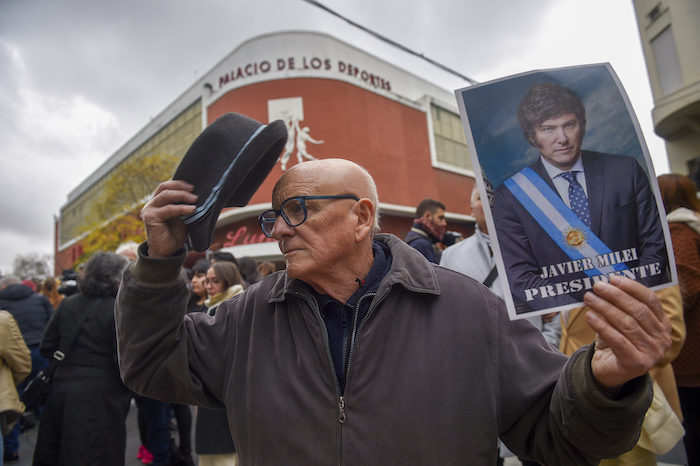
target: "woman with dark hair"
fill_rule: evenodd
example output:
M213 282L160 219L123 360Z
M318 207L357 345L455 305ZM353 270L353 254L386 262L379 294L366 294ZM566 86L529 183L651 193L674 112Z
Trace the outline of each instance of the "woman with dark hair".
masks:
M191 270L192 275L190 279L190 290L191 294L188 306L187 312L206 312L207 308L204 303L208 296L206 288L206 274L211 265L210 261L203 259L199 259L194 265Z
M697 189L692 180L686 176L675 174L659 175L658 182L667 215L683 302L687 336L685 343L679 355L672 363L674 369L686 434L684 442L690 466L700 466L700 205L696 193Z
M117 361L114 304L123 269L129 261L124 257L110 252L98 252L86 264L83 276L79 280L80 292L64 299L48 323L40 347L40 353L49 359L58 348L67 354L54 374L51 390L44 404L33 461L33 465L124 465L126 438L125 422L132 394L121 381ZM61 340L75 332L79 325L79 330L70 348L61 347Z
M211 265L207 272L205 285L209 298L206 299L204 303L207 307L207 314L214 315L216 308L224 301L244 291L245 288L244 281L237 266L231 262L216 262Z
M248 286L261 280L262 276L259 271L257 267L257 261L253 257L249 257L245 256L238 259L239 265L239 269L244 280Z
M199 466L236 466L239 462L228 424L226 410L215 410L198 407L195 428L195 448L199 458ZM210 298L204 301L208 308L207 314L214 316L217 308L224 301L244 291L245 287L242 277L236 265L231 262L216 262L211 264L206 274L206 288Z

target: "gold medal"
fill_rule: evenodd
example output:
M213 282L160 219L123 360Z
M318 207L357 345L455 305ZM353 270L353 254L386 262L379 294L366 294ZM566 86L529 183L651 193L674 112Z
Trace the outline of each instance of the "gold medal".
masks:
M563 230L564 239L566 247L573 249L579 250L585 246L587 242L587 237L584 231L576 227L570 227L564 231Z

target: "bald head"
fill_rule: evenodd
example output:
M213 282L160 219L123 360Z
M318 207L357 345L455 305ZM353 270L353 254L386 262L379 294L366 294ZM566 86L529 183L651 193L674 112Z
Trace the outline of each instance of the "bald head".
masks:
M378 202L377 188L372 177L366 169L351 161L343 159L322 159L300 163L287 170L274 187L272 198L273 206L278 206L287 198L297 193L289 194L295 190L301 188L308 192L312 192L316 194L351 194L361 198L368 198L374 206L374 232L379 231L379 218L377 210Z
M341 302L345 302L357 289L357 278L367 277L374 261L373 247L374 233L378 227L376 209L377 199L376 188L371 176L365 169L350 161L338 159L325 159L305 162L295 165L282 176L273 190L272 202L274 222L270 229L269 236L277 240L286 264L285 272L289 277L304 281L320 293L328 295ZM279 212L285 202L284 212ZM288 220L291 214L293 221Z

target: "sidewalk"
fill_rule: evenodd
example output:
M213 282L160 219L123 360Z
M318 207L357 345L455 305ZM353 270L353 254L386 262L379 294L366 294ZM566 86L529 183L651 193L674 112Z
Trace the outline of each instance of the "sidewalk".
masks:
M140 444L139 435L136 418L137 411L135 406L131 406L126 422L127 430L127 441L125 466L143 466L141 462L136 457ZM14 463L9 463L9 466L30 466L32 462L33 451L36 443L36 437L38 429L38 422L37 426L20 435L19 461ZM658 457L658 466L682 466L686 464L685 450L681 441L668 454ZM514 457L507 457L504 462L505 466L521 466L520 461ZM195 453L193 453L193 459L196 465L198 463L198 459ZM171 435L177 437L177 432L171 432ZM193 426L194 424L194 412L193 414Z
M143 466L143 462L136 458L140 444L137 422L137 409L132 403L126 420L127 436L127 441L125 459L125 466ZM20 447L18 452L20 461L12 463L4 463L8 466L31 466L34 448L36 444L36 438L38 430L38 425L19 436ZM198 459L194 451L192 455L195 465L198 464ZM192 436L194 442L194 409L193 412L193 429ZM171 435L177 439L177 432L171 432Z

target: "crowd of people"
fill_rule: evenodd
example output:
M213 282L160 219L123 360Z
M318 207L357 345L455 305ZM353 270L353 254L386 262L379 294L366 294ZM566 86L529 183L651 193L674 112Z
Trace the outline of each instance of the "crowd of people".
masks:
M634 447L654 394L648 374L674 348L670 320L660 299L643 285L619 277L595 286L595 293L586 296L588 322L601 343L580 348L567 358L529 322L509 320L502 301L474 280L430 263L441 259L439 243L445 228L444 207L419 213L411 231L432 242L419 253L395 236L379 233L377 190L365 169L346 160L330 159L299 164L285 173L273 190L272 208L259 217L263 233L279 242L286 270L256 283L239 283L223 269L206 271L211 298L191 297L180 269L186 257L187 230L178 220L196 210L192 184L175 180L161 184L141 213L149 240L139 247L138 258L125 271L115 309L122 376L128 386L144 396L207 408L223 408L235 447L244 463L324 464L329 463L497 463L497 438L528 464L596 464L602 458L616 457ZM542 326L559 320L559 315L540 318ZM197 288L203 266L191 279L193 289ZM217 297L224 292L233 296L222 301ZM195 307L206 308L206 312L188 312Z
M421 203L406 241L378 233L377 196L372 179L363 168L344 160L307 162L288 171L273 190L274 223L261 224L265 234L278 240L287 263L284 272L275 274L275 264L218 251L184 268L184 241L166 220L187 211L189 186L177 181L165 182L143 211L149 242L94 254L76 275L69 272L38 284L12 276L0 277L0 416L5 464L18 460L18 433L39 423L33 465L122 465L129 454L150 465L194 465L193 452L201 465L237 465L239 445L247 463L287 461L296 464L319 464L340 459L349 462L447 462L470 457L477 464L502 464L505 456L516 455L523 465L559 464L652 465L682 437L690 466L700 465L700 204L693 181L682 175L661 175L658 180L671 232L680 285L650 293L643 285L617 278L585 299L585 306L560 313L510 322L504 309L483 203L493 206L493 191L487 186L488 200L475 188L470 202L476 224L474 235L447 247L442 243L447 225L444 204L428 198ZM46 402L29 416L19 399L27 383L57 355L62 355ZM624 337L638 347L655 346L654 355L619 356L624 345L600 321L614 322L628 307L644 314L638 327ZM126 451L126 418L133 400L138 409L141 447L137 453ZM307 179L324 179L326 184L306 188ZM470 312L448 312L469 302ZM172 423L178 426L178 443L170 435ZM606 345L618 347L602 356ZM163 190L180 197L163 198ZM328 196L325 191L352 195Z
M3 436L1 465L19 461L20 432L38 427L31 464L43 465L124 465L126 455L133 455L148 465L194 465L193 452L200 465L237 465L235 450L224 411L197 407L196 423L192 423L191 406L164 402L136 394L124 385L118 368L114 313L114 304L124 268L136 255L137 243L122 244L115 252L97 252L76 272L66 269L61 277L50 277L40 281L9 276L0 277L0 418ZM191 268L182 268L190 279L190 312L202 312L213 316L218 305L276 269L273 262L258 262L245 256L237 260L231 253L214 252L209 259L201 259ZM65 354L52 378L50 391L44 403L32 412L26 412L20 398L28 382L47 365L57 353ZM141 445L137 452L126 452L126 419L132 402L138 409L138 423ZM170 434L173 424L177 429L177 443Z

